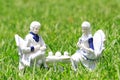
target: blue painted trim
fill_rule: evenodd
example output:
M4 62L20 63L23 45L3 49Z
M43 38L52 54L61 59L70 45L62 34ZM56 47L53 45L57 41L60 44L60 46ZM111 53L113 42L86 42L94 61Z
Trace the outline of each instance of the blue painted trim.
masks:
M31 48L31 52L35 51L34 50L34 46L29 47Z
M38 34L35 34L32 32L29 33L33 35L33 39L37 42L39 42L39 38Z
M89 49L90 48L94 50L93 39L94 38L90 38L88 41L89 45Z

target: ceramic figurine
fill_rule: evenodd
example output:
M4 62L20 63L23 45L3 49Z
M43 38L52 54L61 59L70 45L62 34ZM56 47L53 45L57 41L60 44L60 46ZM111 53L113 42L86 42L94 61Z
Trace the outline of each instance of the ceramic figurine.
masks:
M82 36L80 37L78 42L77 45L79 48L80 49L76 51L75 54L72 55L71 58L72 65L74 70L77 71L78 64L80 61L83 65L84 66L88 69L90 70L94 70L96 66L97 61L96 61L101 54L104 48L105 35L103 31L102 30L98 30L94 35L95 36L92 36L90 27L91 27L89 22L88 21L84 21L81 26L82 26Z
M26 36L24 40L19 36L16 34L15 37L16 43L19 49L20 60L19 61L19 70L22 70L26 67L24 66L29 66L33 65L34 61L38 67L42 62L44 66L44 67L48 67L47 66L45 59L46 43L45 45L44 41L41 36L38 35L39 30L41 26L41 24L39 22L35 21L33 21L30 25L30 31Z

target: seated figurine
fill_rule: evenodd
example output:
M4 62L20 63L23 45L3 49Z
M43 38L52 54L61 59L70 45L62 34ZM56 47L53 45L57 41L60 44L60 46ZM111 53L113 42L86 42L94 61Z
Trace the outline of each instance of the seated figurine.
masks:
M80 49L76 51L76 53L71 56L71 60L72 64L74 70L76 71L78 66L78 64L80 61L83 65L84 66L90 70L94 70L96 66L97 61L96 61L101 54L104 48L105 35L103 31L102 30L98 30L94 35L93 38L90 30L90 23L86 21L82 23L82 33L83 33L81 37L80 37L78 42L77 45L79 48Z
M34 61L36 64L37 65L41 65L39 64L43 63L44 67L47 67L45 59L45 54L46 46L41 36L38 35L39 30L41 26L39 22L35 21L33 21L30 25L30 31L28 35L27 34L24 41L20 36L16 35L15 36L16 43L19 49L20 60L19 63L19 70L22 70L26 67L24 66L29 66L33 65Z

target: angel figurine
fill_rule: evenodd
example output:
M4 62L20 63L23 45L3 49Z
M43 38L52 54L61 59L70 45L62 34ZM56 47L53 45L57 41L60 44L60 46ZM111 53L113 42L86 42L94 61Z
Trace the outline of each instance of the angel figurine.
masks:
M80 49L76 51L75 54L74 53L71 57L72 66L75 71L77 71L78 64L80 61L83 65L84 66L90 70L94 70L96 66L97 61L96 61L101 54L104 48L105 35L103 31L102 30L98 30L94 35L95 36L92 36L90 27L90 23L88 21L84 21L81 26L82 26L82 36L80 37L78 42L77 45L79 48Z
M38 65L42 63L43 63L44 67L48 67L47 66L45 59L46 43L45 45L44 41L41 36L38 35L39 30L41 26L41 24L39 22L35 21L33 21L30 25L30 31L26 36L24 40L19 36L16 34L15 37L16 43L19 49L20 60L19 61L19 70L22 70L26 67L24 66L29 66L33 65L34 61L36 65Z

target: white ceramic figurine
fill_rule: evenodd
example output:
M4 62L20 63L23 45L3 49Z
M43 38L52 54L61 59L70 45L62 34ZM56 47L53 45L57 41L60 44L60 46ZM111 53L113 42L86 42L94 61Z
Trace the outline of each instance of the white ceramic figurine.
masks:
M81 37L80 37L78 42L77 45L79 48L80 49L76 51L76 53L71 56L71 60L72 64L74 70L77 71L78 64L80 61L83 65L84 66L90 70L94 70L96 66L97 61L96 61L101 54L104 48L105 35L103 31L102 30L98 30L94 35L95 36L92 36L90 28L90 23L86 21L84 21L81 26L82 26L82 33L83 33Z
M45 68L46 67L47 67L45 59L45 55L46 45L43 40L41 36L38 35L39 30L41 26L41 24L39 22L35 21L33 21L30 25L30 30L29 34L26 35L25 40L24 40L19 36L16 34L15 37L16 43L19 49L20 60L19 61L19 70L22 70L26 67L24 66L29 66L33 65L33 64L35 61L37 66L41 64L42 62Z

